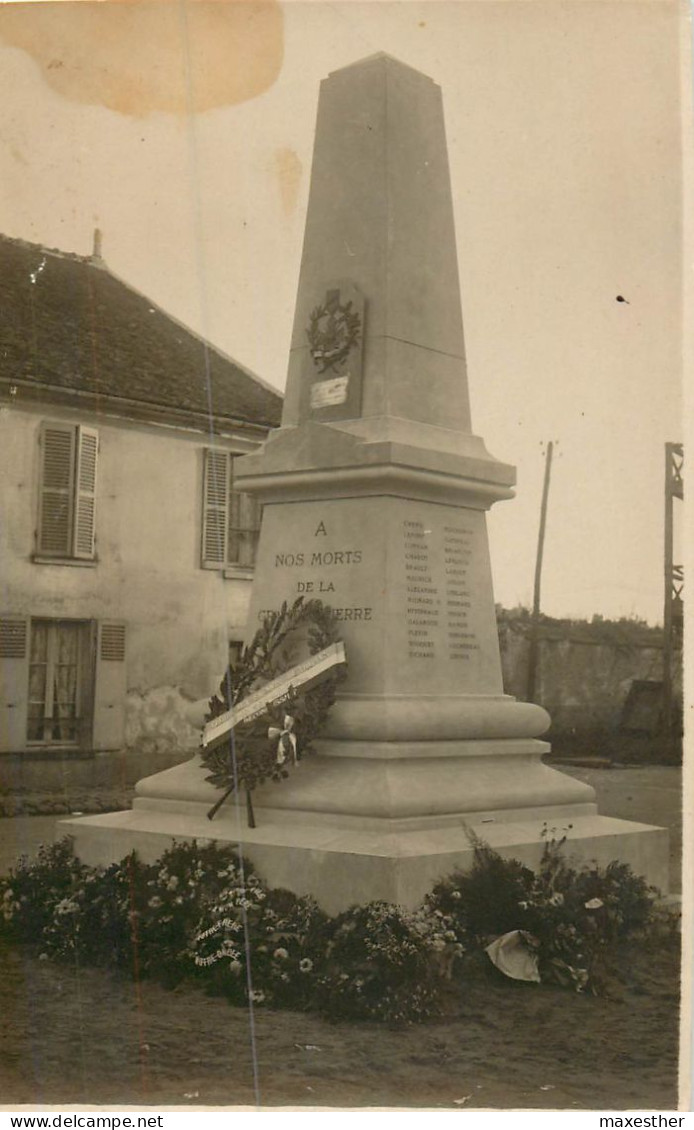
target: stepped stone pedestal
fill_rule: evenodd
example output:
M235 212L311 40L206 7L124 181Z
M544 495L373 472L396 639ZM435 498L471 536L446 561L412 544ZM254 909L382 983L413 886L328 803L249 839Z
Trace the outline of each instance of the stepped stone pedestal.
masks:
M218 798L197 758L139 782L133 811L64 822L84 860L107 863L134 848L155 859L174 837L234 841L269 883L312 894L330 912L378 898L414 906L439 878L471 863L470 829L504 854L537 864L546 835L567 836L567 854L604 864L618 858L667 890L668 836L665 830L597 815L593 789L542 763L549 717L539 705L517 702L503 692L485 519L490 504L513 496L514 468L493 458L471 430L452 205L440 90L429 78L381 54L333 74L322 84L306 230L282 426L259 451L237 461L239 486L257 495L264 506L248 633L252 638L264 613L302 594L330 603L341 623L349 670L316 756L302 760L287 782L263 787L254 794L257 828L246 827L245 806L229 801L211 823L205 814Z

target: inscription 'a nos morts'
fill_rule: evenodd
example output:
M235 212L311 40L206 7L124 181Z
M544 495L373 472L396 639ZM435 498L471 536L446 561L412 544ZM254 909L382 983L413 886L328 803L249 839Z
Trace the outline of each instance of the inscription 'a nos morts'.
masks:
M362 563L362 550L358 549L348 549L350 550L321 551L290 553L275 553L275 568L284 567L290 568L307 566L314 567L327 567L337 565L357 565Z

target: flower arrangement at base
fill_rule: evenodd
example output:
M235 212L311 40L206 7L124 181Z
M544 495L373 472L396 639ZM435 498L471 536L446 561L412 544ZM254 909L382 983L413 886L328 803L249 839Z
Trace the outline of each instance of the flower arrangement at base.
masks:
M654 902L655 892L627 866L614 861L603 868L573 865L563 857L563 841L549 841L536 874L516 860L506 860L477 839L473 869L441 881L419 907L411 911L381 901L353 907L331 919L310 898L268 888L234 846L215 843L176 843L153 864L145 864L133 853L110 867L89 867L75 858L70 839L42 848L34 860L23 859L0 883L0 941L29 948L41 958L119 969L135 978L149 975L169 987L186 981L227 997L234 1004L317 1011L334 1020L369 1020L398 1024L427 1020L481 972L511 976L510 945L532 947L530 956L515 952L513 969L532 965L544 983L603 996L630 976L630 959L646 944L675 952L680 944L676 918ZM495 970L489 959L503 950L506 956Z
M331 921L328 929L324 971L319 978L319 1006L321 1011L333 1019L370 1019L396 1023L406 1023L425 1019L436 1013L443 981L432 956L438 951L439 923L434 919L416 918L395 905L377 901L362 907L352 907Z
M86 877L88 869L75 858L71 840L66 838L54 844L41 845L38 850L37 859L31 860L25 856L20 857L8 877L0 880L0 930L11 940L23 941L29 938L39 939L54 917L55 908L71 899L75 889L80 889L82 882Z
M281 889L267 891L256 876L250 873L244 888L228 889L209 911L204 928L200 929L190 949L198 973L203 975L211 989L240 1004L247 1001L276 1007L306 1009L314 1003L317 985L316 980L324 951L321 941L328 918L313 900Z

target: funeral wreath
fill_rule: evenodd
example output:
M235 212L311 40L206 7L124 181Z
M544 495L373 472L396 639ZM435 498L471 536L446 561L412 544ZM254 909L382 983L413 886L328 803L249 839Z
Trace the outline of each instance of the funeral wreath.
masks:
M206 780L224 792L209 814L211 820L228 796L245 790L250 827L255 824L251 800L252 790L268 781L280 781L289 777L289 767L296 765L305 754L313 752L312 743L319 734L335 699L336 688L344 676L344 667L338 664L322 672L319 682L293 684L290 677L297 658L297 647L306 648L313 657L338 642L336 622L330 608L318 600L306 600L301 596L292 604L283 603L279 611L267 614L253 639L243 650L237 663L230 666L220 685L219 693L210 699L207 723L241 706L245 700L287 672L289 681L282 695L275 699L269 698L249 717L230 727L225 739L202 748L202 762L208 773Z

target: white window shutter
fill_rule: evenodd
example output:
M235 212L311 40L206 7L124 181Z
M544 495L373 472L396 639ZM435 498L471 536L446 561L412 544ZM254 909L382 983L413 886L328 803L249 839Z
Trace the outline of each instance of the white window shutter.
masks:
M38 553L50 556L69 556L72 548L71 544L72 538L76 430L74 426L44 421L41 428L41 466L37 548Z
M89 559L94 558L95 540L96 494L97 483L98 433L95 429L80 425L77 430L77 448L74 523L73 554L76 558Z
M111 621L101 621L97 627L94 698L93 750L97 751L121 749L125 744L126 664L126 626L123 622Z
M230 467L228 453L212 449L205 449L202 544L202 567L219 568L226 564L229 515Z
M27 730L29 662L29 618L21 615L5 614L0 616L0 753L20 752L26 748Z

